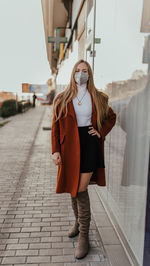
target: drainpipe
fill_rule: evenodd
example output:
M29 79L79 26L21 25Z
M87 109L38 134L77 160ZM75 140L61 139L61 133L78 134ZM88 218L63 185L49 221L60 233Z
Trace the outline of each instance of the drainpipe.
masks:
M96 20L96 0L94 0L94 10L93 25L93 57L92 64L93 76L94 74L94 65L95 61L94 63L95 59L95 34Z

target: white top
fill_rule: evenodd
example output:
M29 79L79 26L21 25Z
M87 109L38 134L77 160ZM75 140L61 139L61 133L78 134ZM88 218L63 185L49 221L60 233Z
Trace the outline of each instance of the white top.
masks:
M87 84L77 85L78 90L77 97L73 98L72 103L73 101L74 108L76 115L77 120L77 124L79 127L82 126L88 126L92 124L91 120L92 114L92 105L91 96L87 88ZM81 100L82 105L78 105L78 101ZM84 98L83 96L84 94ZM78 100L77 98L78 96Z

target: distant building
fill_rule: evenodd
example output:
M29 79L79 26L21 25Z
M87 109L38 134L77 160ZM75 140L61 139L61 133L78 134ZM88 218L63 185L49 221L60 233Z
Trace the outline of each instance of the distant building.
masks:
M0 92L0 108L1 106L3 102L3 101L11 99L16 99L16 95L14 93L10 92L2 92L4 91Z

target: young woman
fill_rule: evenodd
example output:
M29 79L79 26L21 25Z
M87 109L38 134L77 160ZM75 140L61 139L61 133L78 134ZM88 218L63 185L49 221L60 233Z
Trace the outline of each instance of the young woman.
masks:
M89 196L87 188L89 184L96 184L102 186L106 186L105 177L104 150L104 144L105 136L107 135L114 125L116 120L116 115L108 104L108 96L97 89L94 84L92 71L90 65L85 60L79 60L73 68L69 85L66 89L55 97L53 105L53 116L51 137L52 149L52 157L53 161L58 167L56 190L56 193L64 193L66 192L71 194L72 206L76 220L74 226L69 231L68 236L73 237L79 234L78 243L75 256L79 259L85 257L88 252L89 246L88 236L91 217Z

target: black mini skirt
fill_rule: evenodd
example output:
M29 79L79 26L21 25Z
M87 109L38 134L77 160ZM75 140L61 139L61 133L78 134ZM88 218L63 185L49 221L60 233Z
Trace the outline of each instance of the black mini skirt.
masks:
M80 142L80 173L85 173L92 172L97 168L105 168L103 157L101 152L100 148L99 137L98 139L97 135L92 135L87 132L91 130L90 129L89 127L93 125L88 125L90 126L86 126L78 127Z

